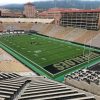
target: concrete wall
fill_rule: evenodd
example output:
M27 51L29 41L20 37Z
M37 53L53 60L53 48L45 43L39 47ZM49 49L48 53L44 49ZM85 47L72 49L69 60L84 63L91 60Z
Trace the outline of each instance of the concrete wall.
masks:
M83 81L79 80L81 81L78 81L74 79L65 78L65 84L68 84L78 88L92 93L96 95L99 95L100 97L100 85L96 85L96 84L91 82L89 85L87 82Z

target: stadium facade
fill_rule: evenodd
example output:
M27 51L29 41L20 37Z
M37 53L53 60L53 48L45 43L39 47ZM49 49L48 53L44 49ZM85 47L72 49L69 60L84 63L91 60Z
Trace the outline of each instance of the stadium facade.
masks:
M98 9L96 10L66 10L62 12L61 11L61 15L62 15L60 24L65 27L68 26L77 27L84 28L92 30L99 30L100 26L99 24L100 10Z
M98 30L100 27L100 9L90 9L92 10L79 9L71 8L73 9L59 8L51 8L47 10L42 12L38 12L36 8L35 9L35 5L29 2L24 5L24 10L22 14L22 12L12 11L8 9L0 9L0 17L6 17L17 18L21 17L34 18L40 18L44 19L43 18L53 19L56 21L54 22L56 25L60 25L65 27L69 26L83 28L93 30Z
M40 19L41 18L45 17L43 18L54 18L55 20L55 24L60 25L65 27L69 26L76 27L84 28L92 30L98 30L100 28L99 21L100 15L99 17L100 13L100 9L87 10L77 9L73 9L75 8L71 9L57 8L52 8L39 14Z

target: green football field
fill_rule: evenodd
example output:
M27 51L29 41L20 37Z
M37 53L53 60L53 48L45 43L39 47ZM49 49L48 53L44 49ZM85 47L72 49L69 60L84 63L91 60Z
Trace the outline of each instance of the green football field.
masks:
M39 35L34 34L30 35L26 34L27 35L23 34L25 35L4 35L0 37L0 41L8 46L14 50L21 54L27 58L31 61L38 66L38 65L42 67L41 68L46 70L48 72L52 74L56 74L71 67L72 67L72 63L74 67L74 65L73 63L74 61L72 62L73 58L80 57L80 55L82 59L82 56L87 55L87 56L91 53L89 52L94 52L93 49L90 49L86 47L74 44L75 43L67 42L63 41L52 38ZM65 61L67 64L67 66L66 68ZM69 60L70 60L68 63L66 62ZM76 64L77 66L78 62L76 62ZM96 56L100 56L99 54ZM68 66L68 64L70 65L71 66ZM59 65L56 64L60 63L59 64ZM88 61L88 56L87 59ZM71 64L70 64L69 63L70 62Z
M70 43L61 42L56 40L50 39L42 36L36 35L24 35L20 36L13 36L9 37L11 36L5 37L0 39L1 41L9 46L20 53L36 63L43 67L44 67L51 64L61 61L65 59L70 59L79 55L83 54L83 50L84 50L82 47L79 47L75 45L71 45ZM87 50L85 50L85 54L86 53L89 51ZM30 43L33 42L32 44Z

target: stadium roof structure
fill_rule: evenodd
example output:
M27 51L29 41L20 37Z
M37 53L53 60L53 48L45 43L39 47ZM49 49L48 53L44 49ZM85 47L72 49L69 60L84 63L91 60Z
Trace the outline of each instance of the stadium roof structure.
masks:
M98 12L100 13L100 9L97 9L93 10L95 9L89 10L82 10L78 9L80 10L65 10L62 12L67 12L71 13L69 12L75 13L79 13L77 12L82 13L93 13L91 12L95 13L99 13Z
M31 22L36 23L34 22L41 23L51 23L55 20L53 19L47 19L35 18L0 18L0 22L11 22L9 23L14 22L28 22L26 23Z
M70 12L68 13L73 12L81 12L79 13L84 12L100 12L100 9L77 9L73 8L69 9L59 8L52 8L47 11L52 12L56 11L63 12Z
M48 13L57 13L55 12L62 13L92 13L90 12L98 13L96 12L100 13L100 9L80 9L72 8L68 9L62 8L51 8L46 11L44 11L38 14L44 16L48 15Z

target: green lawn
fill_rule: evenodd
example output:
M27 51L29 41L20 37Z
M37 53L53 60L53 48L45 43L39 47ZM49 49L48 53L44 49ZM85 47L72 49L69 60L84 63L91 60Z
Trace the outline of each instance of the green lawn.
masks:
M70 44L66 42L66 43L54 40L55 39L49 39L49 38L37 35L22 35L18 36L11 36L10 38L10 36L2 38L1 36L0 41L1 41L9 46L20 53L25 56L29 59L33 61L41 66L46 66L60 61L64 61L63 60L72 58L82 54L83 53L83 49L82 47L78 47ZM89 51L87 50L85 50L85 53ZM33 42L32 44L30 43Z
M84 47L68 42L63 41L51 38L46 37L39 35L34 34L32 35L4 35L0 37L0 41L10 47L14 50L18 52L29 59L33 62L34 62L40 66L44 68L44 67L49 66L53 64L55 64L65 60L69 60L78 56L82 56L81 55L89 53L89 49L87 48L84 49Z

